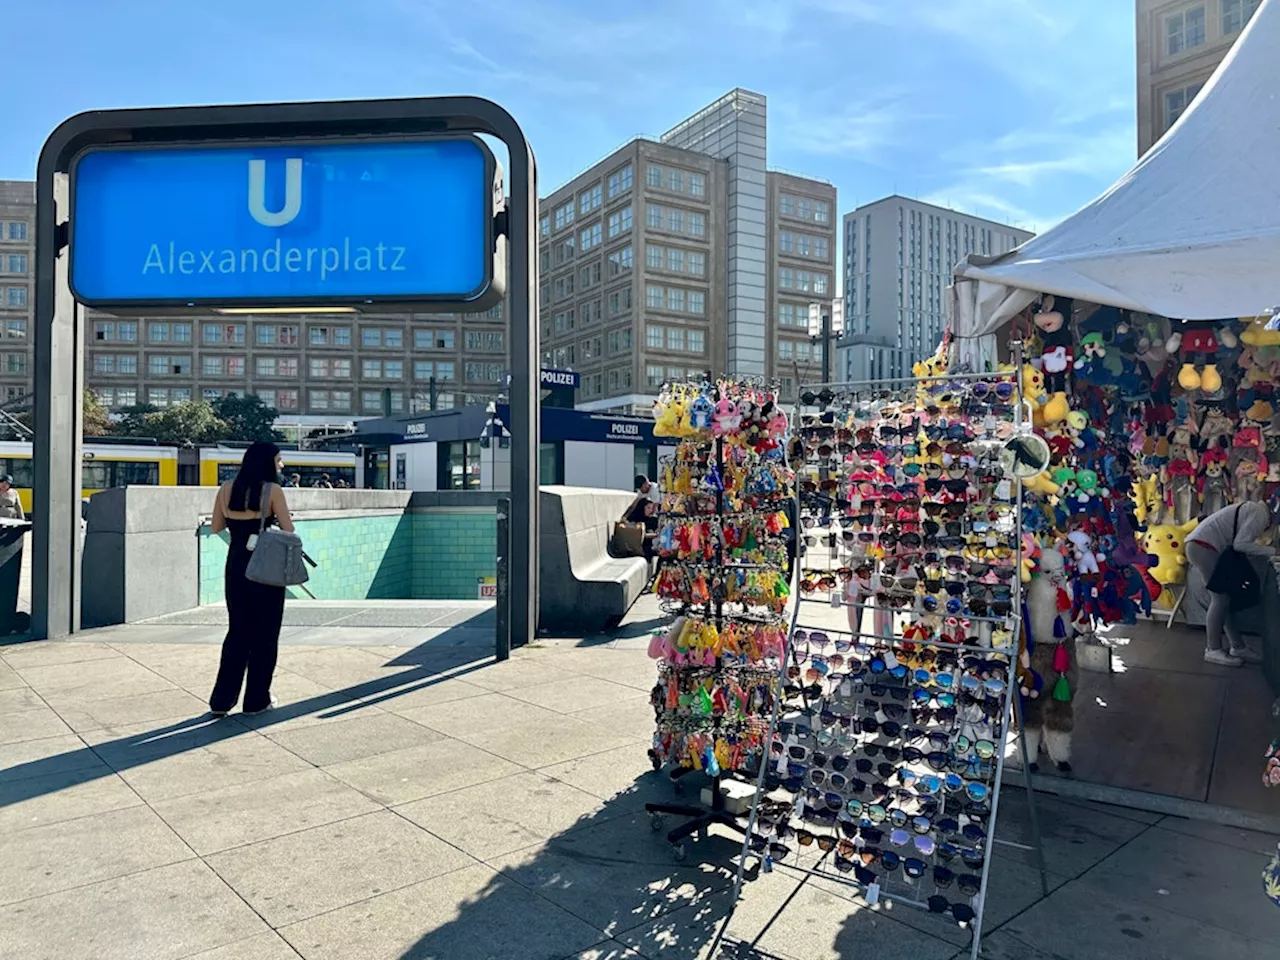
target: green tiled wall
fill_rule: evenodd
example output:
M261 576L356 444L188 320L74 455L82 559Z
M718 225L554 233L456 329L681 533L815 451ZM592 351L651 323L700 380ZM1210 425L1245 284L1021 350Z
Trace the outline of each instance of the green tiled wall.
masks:
M494 576L496 549L496 517L492 511L444 511L383 516L340 517L297 521L308 554L318 562L307 586L318 599L476 599L478 579ZM223 570L228 546L219 538L210 534L207 527L201 529L200 552L200 604L215 604L223 602ZM306 596L297 589L289 591L291 596Z
M421 599L477 599L477 583L482 577L494 577L496 552L496 514L492 512L435 512L414 515L413 540L412 596Z

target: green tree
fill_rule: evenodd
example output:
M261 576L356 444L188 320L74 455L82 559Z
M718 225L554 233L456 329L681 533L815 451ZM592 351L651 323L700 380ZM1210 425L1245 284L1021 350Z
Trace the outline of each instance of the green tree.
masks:
M82 430L83 436L103 436L110 432L111 422L109 414L99 395L91 389L85 389L83 399L83 425Z
M159 412L160 408L147 403L143 403L119 409L117 413L117 419L113 425L112 433L117 436L143 438L151 436L147 431L146 419L147 415Z
M227 424L229 431L227 439L242 441L278 441L284 439L284 435L272 427L279 411L264 403L259 397L252 395L242 396L232 393L219 398L212 407L215 415Z
M171 405L165 409L145 414L142 425L143 431L141 435L151 437L162 443L175 444L191 443L195 444L215 442L229 438L230 426L216 414L211 404L203 400L192 400Z

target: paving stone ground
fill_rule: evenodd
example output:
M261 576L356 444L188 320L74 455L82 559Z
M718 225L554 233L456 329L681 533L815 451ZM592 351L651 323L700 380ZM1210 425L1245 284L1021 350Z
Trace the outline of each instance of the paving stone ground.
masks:
M659 960L707 957L728 913L737 844L715 833L679 864L641 810L646 799L671 799L673 787L645 758L653 720L645 700L654 675L643 622L609 636L538 644L499 664L478 644L400 628L297 628L286 632L275 687L281 705L263 717L214 719L203 713L222 628L197 623L117 627L78 635L76 641L0 646L0 960L410 960ZM1038 875L1024 852L1000 850L992 870L984 956L998 960L1095 960L1103 957L1280 960L1280 912L1261 895L1260 873L1278 838L1137 811L1040 797L1051 894L1042 898ZM718 956L791 959L949 960L968 956L968 932L906 907L868 909L838 885L778 870L749 879ZM1027 832L1026 798L1008 790L1000 809L1000 835L1020 839Z

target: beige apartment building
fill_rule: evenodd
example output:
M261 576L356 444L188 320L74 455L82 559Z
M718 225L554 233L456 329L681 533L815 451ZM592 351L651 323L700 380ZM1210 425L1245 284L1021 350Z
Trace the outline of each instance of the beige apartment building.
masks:
M1180 117L1224 58L1245 26L1261 4L1261 0L1136 0L1138 155L1144 155Z
M828 310L834 295L836 189L829 183L765 168L765 97L736 89L657 139L634 139L542 200L540 207L540 305L543 366L580 372L579 408L647 413L663 382L725 375L778 377L787 396L794 395L795 379L817 379L822 349L808 338L809 303L818 302Z
M129 318L87 311L84 325L86 382L114 410L145 403L160 407L195 398L214 399L228 393L255 394L279 411L282 422L307 426L342 425L357 417L380 415L385 399L394 413L485 402L501 393L507 366L504 304L478 315L440 314L220 315ZM34 212L34 183L19 181L0 181L0 318L4 332L0 360L0 398L18 407L32 390L33 342L31 331Z

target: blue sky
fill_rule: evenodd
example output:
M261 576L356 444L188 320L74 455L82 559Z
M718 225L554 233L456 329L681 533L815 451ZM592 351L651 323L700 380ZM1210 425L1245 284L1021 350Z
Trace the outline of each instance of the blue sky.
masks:
M655 136L736 85L769 97L769 165L832 180L839 187L841 213L895 191L1041 230L1099 194L1135 160L1133 4L1125 0L660 0L626 4L597 0L224 0L197 3L174 0L14 0L6 11L5 73L9 80L0 130L0 178L32 178L40 143L61 119L84 108L469 93L496 98L519 119L535 148L543 194L636 135Z

